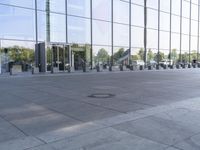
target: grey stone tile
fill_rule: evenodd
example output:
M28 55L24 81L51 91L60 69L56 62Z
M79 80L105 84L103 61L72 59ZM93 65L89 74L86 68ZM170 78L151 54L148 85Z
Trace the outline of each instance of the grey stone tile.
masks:
M145 139L135 136L131 135L127 133L115 130L111 128L107 128L99 130L90 133L65 139L57 142L51 143L47 144L49 145L40 146L36 148L30 149L33 150L45 150L48 148L51 150L55 149L57 150L61 150L65 149L70 150L78 150L85 149L83 150L106 149L120 149L118 148L131 149L134 145L136 148L136 150L145 150L145 148L149 148L150 147L155 149L156 150L164 150L164 148L168 147L165 145L159 144L155 142Z
M200 139L200 134L193 136L189 138L174 145L176 147L181 149L182 150L199 150L200 148L200 141L199 143Z
M115 98L99 99L91 98L83 99L83 101L84 101L91 104L97 105L110 109L125 113L133 111L135 111L143 109L150 107L150 106L142 104L132 102L124 100L121 100L117 99L114 97Z
M20 138L13 140L8 141L0 143L0 149L3 150L23 150L37 146L44 144L44 143L33 137L27 136L29 137Z
M4 142L10 140L12 140L18 138L22 138L26 136L19 130L13 126L9 123L5 121L3 122L1 122L0 125L0 136L1 134L0 138L0 142Z
M40 139L41 139L47 143L54 142L52 141L56 141L66 138L68 138L76 136L83 134L86 134L92 131L98 130L106 127L99 125L98 125L92 122L88 122L86 123L82 123L75 125L67 127L65 127L55 130L45 133L38 135L36 136Z
M176 108L178 109L174 109L167 111L166 111L162 113L157 114L154 116L165 119L170 120L179 124L181 124L188 128L188 130L190 130L195 133L199 133L200 131L200 111L187 109L185 108Z
M189 137L195 133L189 129L182 124L179 124L170 120L168 120L151 116L153 117L150 117L139 119L138 120L124 123L121 124L116 126L113 126L114 128L120 130L125 131L132 134L159 142L159 143L171 145L188 137Z
M93 122L95 122L95 123L103 125L107 127L119 124L130 121L136 120L142 118L147 117L147 115L145 114L143 114L135 112L132 112L130 113L119 115L112 117L99 120Z
M92 105L80 102L72 101L67 101L69 102L54 103L48 104L50 105L44 105L63 114L71 116L79 120L86 121L91 121L101 119L108 117L117 116L115 115L122 114L116 111L111 110L104 108L99 107Z
M80 123L80 122L69 117L62 115L58 113L53 113L49 114L35 117L31 117L24 119L17 120L13 120L12 123L14 124L26 133L30 135L36 135L47 132L61 128L74 125Z
M5 118L5 119L10 121L23 119L36 117L39 116L46 115L52 113L53 113L53 112L44 107L40 105L35 105L37 104L29 103L31 104L27 104L17 105L15 106L2 108L0 111L1 116Z

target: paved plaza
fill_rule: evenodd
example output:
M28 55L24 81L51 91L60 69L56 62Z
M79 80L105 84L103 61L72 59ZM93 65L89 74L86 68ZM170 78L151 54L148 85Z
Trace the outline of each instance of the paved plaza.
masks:
M0 76L0 150L200 150L200 69L184 69L180 70L142 71L130 72L82 73L60 74L17 76Z

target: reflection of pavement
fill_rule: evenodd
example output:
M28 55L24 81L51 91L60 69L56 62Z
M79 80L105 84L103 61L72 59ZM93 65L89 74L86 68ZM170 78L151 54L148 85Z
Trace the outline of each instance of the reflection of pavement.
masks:
M1 95L0 100L0 149L5 150L24 150L30 148L30 150L81 150L79 149L90 150L156 150L200 150L200 94L199 90L200 80L200 69L187 70L149 71L141 72L105 73L82 73L70 75L63 74L14 77L0 77L0 91ZM116 95L110 98L92 98L87 96L97 93L108 93Z

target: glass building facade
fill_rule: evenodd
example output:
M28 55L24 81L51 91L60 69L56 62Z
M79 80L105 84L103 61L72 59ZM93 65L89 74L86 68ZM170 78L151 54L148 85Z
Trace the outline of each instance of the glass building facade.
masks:
M74 50L73 62L78 70L79 55L83 55L79 51L85 50L84 59L92 69L98 63L117 65L120 59L127 50L129 51L129 60L143 60L147 62L151 60L160 61L163 59L169 59L179 63L180 61L191 62L195 59L199 60L199 30L200 0L0 0L0 39L1 61L2 66L9 61L18 62L24 62L27 64L34 64L35 44L43 42L47 43L51 43L59 45L70 45L73 52ZM70 59L71 55L66 57Z

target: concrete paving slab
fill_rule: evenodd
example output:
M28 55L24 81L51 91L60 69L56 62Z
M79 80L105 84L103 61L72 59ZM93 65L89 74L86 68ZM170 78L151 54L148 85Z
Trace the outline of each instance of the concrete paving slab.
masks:
M104 126L97 124L96 124L92 122L88 122L86 123L82 123L75 125L67 127L60 128L56 130L55 130L45 133L37 135L38 138L41 139L47 143L48 143L61 140L62 139L68 138L81 135L82 134L86 134L93 131L98 130L105 128Z
M173 146L176 147L182 150L199 150L200 148L200 141L199 143L200 139L200 134L196 134L198 135L195 135L189 138L185 139L185 140L178 143Z
M18 129L9 123L5 121L3 122L1 122L0 125L0 143L3 142L4 142L15 139L20 138L26 137L25 136L25 134L23 133Z
M36 135L47 132L58 129L64 127L71 126L80 123L80 121L75 120L71 118L58 113L50 113L52 114L43 115L35 117L31 117L24 119L10 121L14 124L19 128L29 135Z
M96 120L101 119L108 117L111 117L122 113L116 111L107 109L105 108L99 107L92 105L81 102L71 101L66 101L68 102L57 103L53 103L46 105L45 106L57 111L61 113L72 117L85 122L88 121Z
M31 149L32 150L47 150L47 149L51 150L55 149L57 150L61 150L65 149L69 150L88 149L86 150L101 149L112 149L112 146L114 146L114 149L118 147L128 149L132 148L132 150L134 145L136 149L137 150L142 150L146 147L155 148L155 150L164 150L164 148L168 147L165 145L159 144L155 142L145 139L135 136L131 135L127 133L115 130L111 128L106 128L104 129L92 132L78 136L59 141L57 142L51 143L47 146L41 146Z
M164 119L152 116L144 118L133 121L127 122L116 126L112 126L116 129L128 132L129 133L145 138L150 139L157 142L164 144L171 145L175 144L175 143L191 136L195 134L195 132L191 130L184 126L184 124L179 123L171 121L171 120Z
M13 140L8 141L1 143L0 144L0 149L3 150L24 150L34 147L44 144L44 143L37 139L33 137L29 136L28 137L20 138Z

